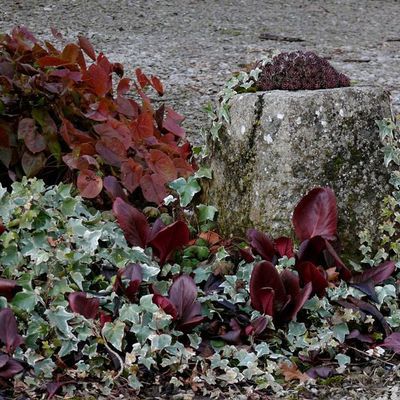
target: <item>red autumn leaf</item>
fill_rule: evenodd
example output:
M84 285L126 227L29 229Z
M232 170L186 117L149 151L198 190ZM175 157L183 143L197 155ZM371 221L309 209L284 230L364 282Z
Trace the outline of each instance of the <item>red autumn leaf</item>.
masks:
M161 204L166 196L167 196L167 192L165 186L165 181L164 177L163 177L158 174L147 174L142 177L140 182L140 186L142 190L144 196L147 201L152 202L157 204Z
M26 146L31 153L35 154L40 152L46 149L46 143L45 139L42 135L37 132L36 125L34 120L30 118L24 118L19 121L18 128L18 139L23 139Z
M15 280L12 280L0 278L0 296L6 297L5 298L9 301L11 301L17 292L18 292L22 289L21 286L19 286Z
M148 243L152 247L159 259L162 266L168 259L174 251L182 247L188 243L190 239L190 233L189 229L186 224L182 221L177 221L172 224L167 226L158 232L156 236Z
M150 77L152 87L156 90L159 95L162 96L164 93L164 89L162 84L159 78L153 75L153 76Z
M23 155L21 160L21 164L24 172L27 177L33 177L35 176L42 170L46 163L46 158L43 153L33 154L26 150Z
M122 162L127 158L127 155L124 144L117 138L104 137L96 143L95 147L98 153L103 159L105 161L109 164L116 167L120 167Z
M117 94L120 96L124 95L129 92L130 88L130 79L128 78L122 78L119 82L117 88Z
M176 118L177 114L170 109L169 109L167 113L167 116L163 123L163 128L167 130L175 135L180 138L184 138L186 134L184 129L179 125L180 121Z
M103 68L93 63L84 74L84 78L87 79L90 85L94 92L97 96L102 97L111 91L112 87L112 83L110 74L106 72Z
M152 137L154 133L154 123L152 115L150 112L144 112L139 115L137 122L137 131L140 138L145 138Z
M139 84L142 89L146 87L150 82L147 76L142 72L141 68L137 68L135 71L136 77Z
M110 197L113 201L119 197L125 201L127 201L127 197L121 185L118 181L114 176L108 176L103 179L103 185Z
M81 315L88 319L93 319L97 317L99 310L100 302L98 298L89 298L86 293L82 292L74 292L69 294L68 299L69 304L72 311Z
M301 382L305 382L310 380L311 378L306 373L302 373L294 363L290 364L284 362L279 365L280 370L281 370L285 380L287 382L294 380L298 380Z
M152 149L151 151L150 149L149 165L152 170L157 174L163 176L166 182L172 181L177 178L177 171L173 162L170 157L169 157L164 153L160 150Z
M143 167L132 159L130 158L121 163L121 181L125 188L131 193L135 191L139 187L141 179L143 175Z
M86 37L82 36L78 36L78 42L80 47L86 54L88 56L94 61L96 60L96 55L93 47L89 40Z
M123 201L121 198L117 198L113 204L113 212L117 220L120 227L124 233L126 240L133 246L138 246L144 248L146 247L149 235L149 226L146 218L143 213L142 213L132 206Z
M77 181L77 187L82 197L87 198L94 198L98 196L101 192L103 187L103 183L101 177L97 175L94 171L88 169L80 171Z
M80 53L80 49L77 45L73 43L70 43L65 46L60 57L69 63L72 64L76 63L78 59Z
M247 237L250 243L249 243L253 251L267 261L272 261L275 256L275 252L274 245L273 241L265 234L261 232L256 229L249 229L247 232Z
M44 56L36 61L37 64L41 67L52 67L65 66L69 64L66 60L61 58L61 57L48 56Z
M14 314L10 308L5 308L0 310L0 343L6 344L6 350L8 354L12 354L16 348L20 346L24 341L22 337L18 333L17 327L17 323Z
M297 238L301 241L309 239L315 236L320 236L329 240L333 240L336 238L337 228L337 214L336 199L333 190L329 188L315 188L302 198L299 203L295 207L292 220Z
M137 103L133 100L122 96L118 96L115 102L117 107L116 110L120 113L130 118L137 118L139 114L139 107Z

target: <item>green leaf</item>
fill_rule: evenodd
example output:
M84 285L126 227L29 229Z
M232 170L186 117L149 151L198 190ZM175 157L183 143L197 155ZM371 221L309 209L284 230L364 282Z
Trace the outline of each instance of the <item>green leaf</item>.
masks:
M195 178L192 175L187 181L183 178L179 178L169 184L169 187L176 191L180 198L180 203L182 207L186 207L192 200L197 193L201 191L201 187Z
M346 335L347 335L350 333L348 327L346 323L340 323L342 324L334 325L332 329L334 334L334 336L340 343L344 343Z
M166 347L171 345L172 341L172 337L170 335L164 334L160 334L162 335L153 335L151 338L151 350L154 351L158 350L162 350Z
M122 321L118 320L114 322L107 322L104 326L102 330L102 333L107 341L108 342L112 344L117 350L122 351L122 341L124 337L125 325Z
M351 361L350 357L344 354L337 354L335 357L335 358L338 362L340 367L343 367L350 363Z
M25 291L24 289L24 291L17 293L14 298L12 302L13 305L29 313L33 310L38 302L38 297L36 293L32 291Z
M67 312L64 307L59 306L54 310L50 309L45 311L45 315L46 315L51 325L57 328L63 334L68 337L72 337L72 328L68 325L68 321L72 320L74 318L74 314Z
M208 206L203 204L201 204L196 206L196 207L199 211L199 222L201 223L207 221L213 221L215 217L215 215L218 211L216 207L212 206Z
M212 179L212 172L211 168L209 168L202 166L204 167L200 167L198 171L194 174L194 178L199 179L203 178Z

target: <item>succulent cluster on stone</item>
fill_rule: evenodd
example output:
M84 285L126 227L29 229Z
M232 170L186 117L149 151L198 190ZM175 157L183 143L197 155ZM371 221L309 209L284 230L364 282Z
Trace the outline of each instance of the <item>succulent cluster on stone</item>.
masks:
M273 58L271 62L264 65L257 83L257 88L264 91L271 90L307 90L326 89L350 86L350 79L345 75L336 71L330 63L326 59L319 56L313 52L306 52L299 51L295 52L283 52Z

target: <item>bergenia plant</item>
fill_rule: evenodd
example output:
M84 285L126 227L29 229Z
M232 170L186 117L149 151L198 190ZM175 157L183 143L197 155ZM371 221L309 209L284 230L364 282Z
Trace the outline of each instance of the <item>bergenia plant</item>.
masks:
M312 291L312 285L309 281L302 289L297 275L287 269L280 273L272 263L268 261L263 261L255 265L251 275L250 284L250 295L252 307L264 314L272 316L277 323L281 323L294 320L306 301L308 300Z
M113 211L128 243L133 246L138 246L144 248L151 247L158 258L161 265L165 264L176 250L189 243L190 237L190 232L188 227L184 221L177 221L167 226L164 225L161 220L157 220L151 227L144 214L118 197L113 204Z
M168 314L172 316L173 320L176 321L176 328L184 332L190 331L204 320L204 318L201 314L201 304L197 300L197 295L198 289L193 279L188 275L181 275L174 281L169 290L168 297L163 296L160 294L153 288L153 302L161 308Z
M330 283L330 274L333 275L333 271L337 271L339 277L347 281L353 276L338 255L334 247L337 243L337 207L334 192L329 188L314 188L302 198L295 208L292 219L295 234L300 243L298 251L295 255L292 239L283 237L273 240L265 234L254 229L248 230L248 237L250 245L254 253L259 255L265 260L275 264L280 257L287 256L288 258L295 257L296 261L295 268L299 275L301 284L312 283L312 293L322 297Z

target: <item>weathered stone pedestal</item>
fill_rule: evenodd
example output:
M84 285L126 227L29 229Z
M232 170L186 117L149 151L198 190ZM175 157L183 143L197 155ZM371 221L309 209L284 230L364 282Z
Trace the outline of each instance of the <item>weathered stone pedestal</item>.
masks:
M220 227L225 234L242 234L250 227L255 227L275 235L291 233L291 216L294 206L305 193L315 186L331 186L337 196L339 212L339 233L345 248L349 251L358 247L356 234L366 227L376 231L382 198L390 192L387 169L383 166L383 158L376 121L391 116L389 93L378 87L350 87L345 88L310 91L275 91L238 95L231 102L231 124L221 135L221 142L216 144L210 161L214 174L214 179L208 193L210 203L218 206Z

